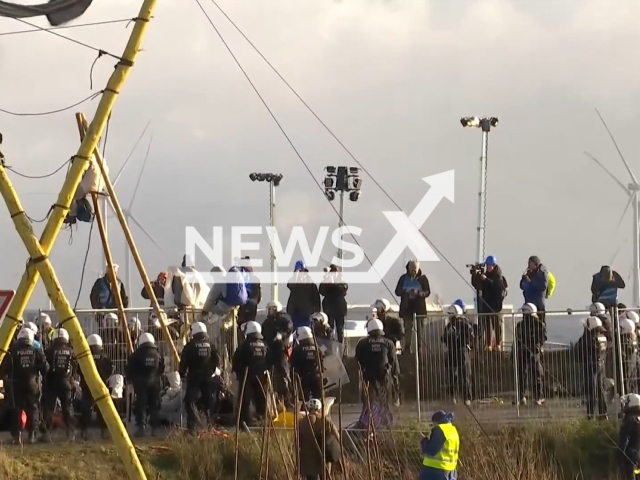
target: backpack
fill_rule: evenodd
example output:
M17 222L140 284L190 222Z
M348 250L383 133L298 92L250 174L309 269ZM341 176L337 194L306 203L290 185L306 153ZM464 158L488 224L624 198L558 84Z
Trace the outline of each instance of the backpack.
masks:
M550 298L552 295L555 289L556 285L555 277L553 276L551 272L547 272L548 274L548 285L546 293L545 298Z
M503 275L502 277L502 298L503 300L507 297L508 293L508 284L506 279Z
M236 267L232 267L227 273L225 278L226 282L226 293L223 300L225 304L232 307L244 305L248 299L248 295L245 276Z

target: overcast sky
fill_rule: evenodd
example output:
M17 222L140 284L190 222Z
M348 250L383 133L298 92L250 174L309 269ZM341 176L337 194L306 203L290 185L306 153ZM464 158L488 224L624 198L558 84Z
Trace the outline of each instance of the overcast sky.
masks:
M558 279L550 309L583 308L590 302L590 276L617 254L613 265L629 283L622 300L631 301L631 210L616 229L628 196L582 152L590 150L626 185L630 180L593 108L599 107L632 167L640 175L636 125L640 119L639 29L640 3L632 1L559 0L553 3L518 0L369 0L292 0L286 1L218 0L225 11L322 118L408 215L429 188L420 178L455 168L455 205L444 199L421 229L442 253L441 262L422 263L434 290L448 303L456 298L473 299L465 264L475 260L475 252L481 132L461 129L459 117L471 115L499 116L500 124L490 135L486 253L496 255L511 285L508 303L522 304L518 281L530 254L538 255ZM136 227L132 227L150 276L179 261L184 250L184 226L193 226L210 238L213 225L268 225L268 185L249 182L250 171L280 172L285 176L277 192L277 225L284 239L293 225L304 226L312 242L319 227L337 225L337 216L270 117L194 0L161 0L140 54L113 112L106 154L112 173L118 170L148 121L154 142L133 209L136 217L163 248L160 252ZM0 108L22 112L48 111L70 105L91 94L89 72L97 53L45 32L0 36ZM273 110L317 179L322 180L325 165L356 165L208 0L201 2ZM23 174L42 175L51 172L76 152L79 142L73 111L94 115L96 99L68 112L38 117L15 117L0 113L6 162ZM359 202L346 202L345 221L364 229L359 241L374 261L395 232L382 213L396 208L366 175ZM52 258L66 294L75 303L90 225L83 225L60 234ZM0 287L16 288L28 257L7 214L0 215ZM11 177L31 218L43 218L64 180L64 172L42 181ZM131 28L118 24L58 31L63 34L120 56ZM76 24L135 17L140 1L98 0ZM148 141L148 135L137 149L116 189L125 207L131 199ZM102 265L96 227L79 306L87 306L89 290ZM383 285L353 286L349 301L368 304L380 296L392 297ZM114 67L114 58L102 57L93 68L93 92L103 88ZM124 280L124 241L111 220L109 237ZM384 279L391 291L411 254L407 253ZM0 19L0 33L31 28L14 20ZM134 276L132 297L136 306L147 305L139 296L141 281ZM46 295L40 286L30 307L46 306ZM335 250L327 244L322 257L328 262ZM263 235L262 258L268 259L267 241ZM281 286L280 300L285 302L289 293ZM199 257L202 269L210 267Z

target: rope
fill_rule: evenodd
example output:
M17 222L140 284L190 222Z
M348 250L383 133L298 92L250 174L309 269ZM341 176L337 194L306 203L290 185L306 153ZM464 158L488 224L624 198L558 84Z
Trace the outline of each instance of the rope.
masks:
M207 19L219 37L239 68L262 103L296 155L303 165L317 186L320 190L323 197L329 204L339 218L341 222L344 222L339 212L332 202L328 199L324 193L324 189L322 185L315 177L311 169L294 144L284 128L279 121L235 55L211 19L202 6L200 0L196 0L196 2ZM351 233L351 237L356 244L360 247L366 259L372 267L391 296L395 298L394 293L375 269L374 264L370 258L361 246L355 236Z
M61 166L51 173L45 175L37 176L32 176L23 174L15 170L11 167L9 166L5 166L6 169L11 171L15 174L21 177L29 179L42 179L50 177L56 174L60 171L71 162L71 158L70 160L65 161Z
M41 112L15 112L0 108L0 112L10 115L15 116L41 116L54 114L64 112L74 108L90 100L94 99L103 93L103 91L99 91L94 93L83 99L69 106L49 111Z
M53 30L86 27L103 25L120 23L129 22L133 20L128 18L126 19L114 20L88 23L72 25L65 25L46 28L42 27L38 27L33 29L8 32L0 33L0 36L4 36L21 34L35 32L49 31Z
M95 221L95 215L91 222L88 241L82 268L80 281L78 293L76 299L74 303L74 309L76 311L82 291L83 284L85 273L87 263L91 245L92 233Z

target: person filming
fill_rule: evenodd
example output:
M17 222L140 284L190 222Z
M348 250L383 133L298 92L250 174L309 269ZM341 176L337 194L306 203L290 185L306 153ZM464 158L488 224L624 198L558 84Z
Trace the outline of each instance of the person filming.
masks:
M477 308L479 337L482 343L488 350L492 349L492 335L497 349L501 348L502 342L502 329L500 313L503 307L503 301L506 295L506 282L496 258L491 255L486 257L484 264L480 264L470 265L471 282L477 293Z

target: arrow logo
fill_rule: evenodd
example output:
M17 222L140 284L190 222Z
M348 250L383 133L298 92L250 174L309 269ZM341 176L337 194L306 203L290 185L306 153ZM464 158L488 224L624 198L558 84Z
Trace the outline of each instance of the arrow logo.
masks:
M454 203L454 170L441 173L421 179L431 187L408 217L405 213L396 211L388 212L383 212L396 231L393 238L369 270L368 274L381 278L385 276L400 256L405 248L409 248L418 261L439 261L438 257L420 232L420 229L444 197Z

